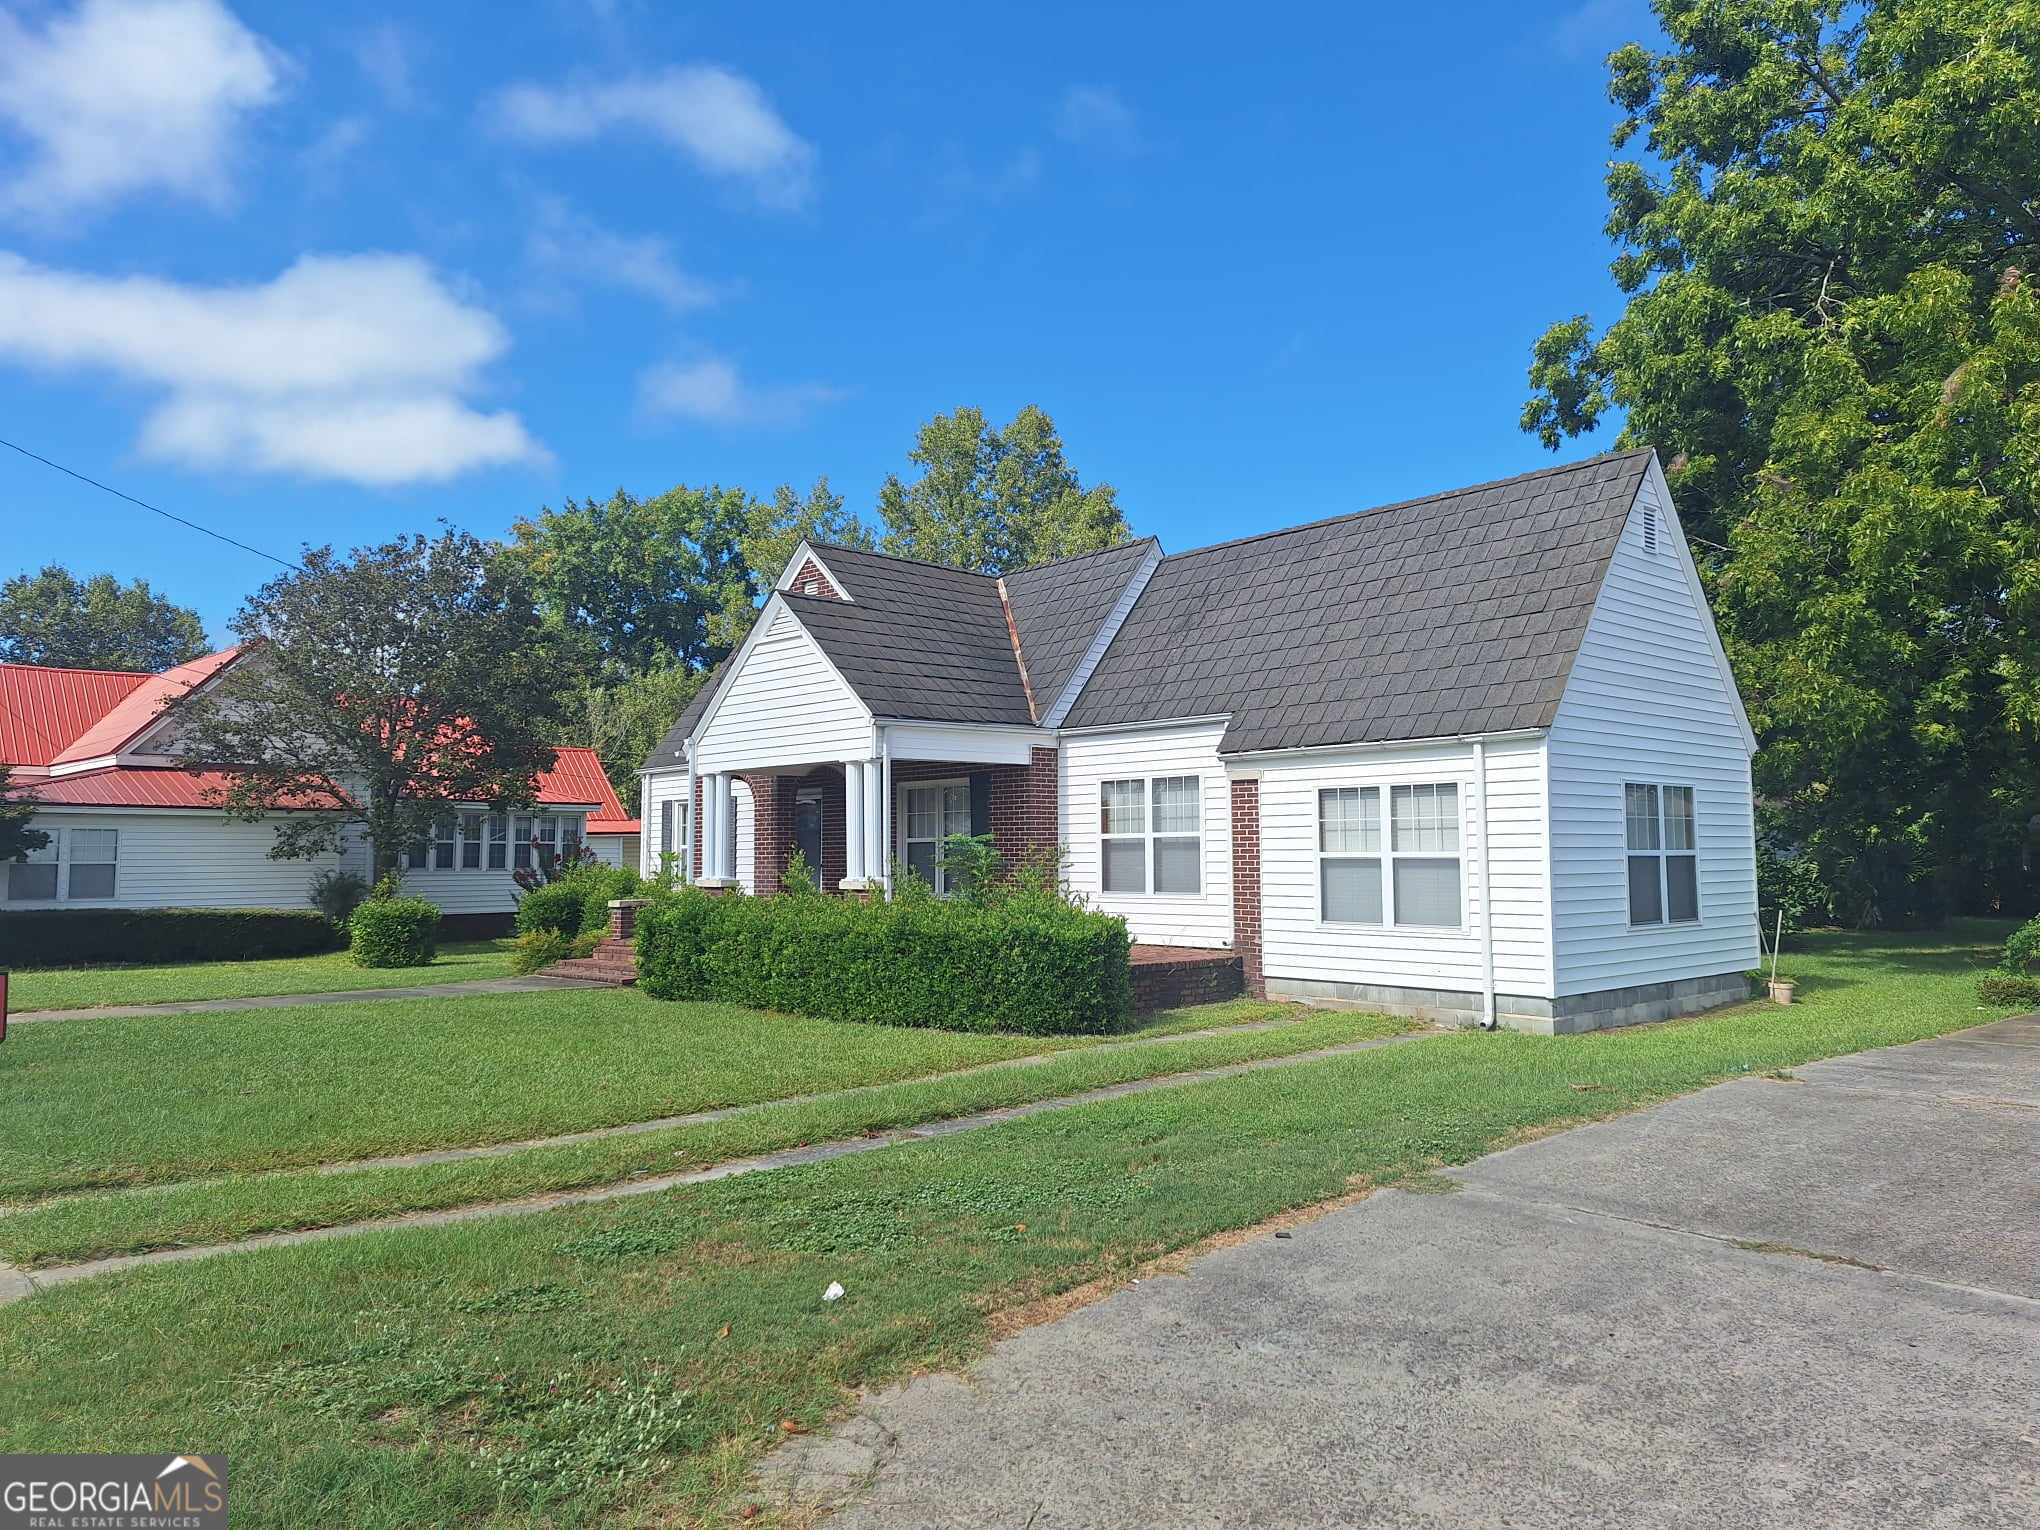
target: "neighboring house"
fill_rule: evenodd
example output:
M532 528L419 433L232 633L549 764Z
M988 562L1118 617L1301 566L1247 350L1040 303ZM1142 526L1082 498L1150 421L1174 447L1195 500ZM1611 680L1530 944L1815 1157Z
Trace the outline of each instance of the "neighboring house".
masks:
M188 768L177 756L168 706L174 698L213 681L241 656L231 649L155 675L0 664L0 762L11 766L15 793L39 804L31 826L50 833L50 845L25 862L0 866L0 915L9 910L102 907L303 907L314 875L335 867L370 875L368 845L355 835L341 852L309 860L270 860L273 824L229 821L207 795L226 783L220 774ZM515 905L514 868L532 861L534 839L549 847L586 843L611 865L635 863L638 823L625 814L592 749L563 748L538 784L536 807L524 815L491 814L481 807L460 812L447 835L404 851L405 888L438 904L460 926L479 931L502 926Z
M1661 1017L1741 998L1758 955L1749 727L1654 452L1604 457L1168 557L1152 539L995 578L828 545L801 547L744 644L711 679L643 767L644 870L671 853L704 885L771 891L796 846L832 888L885 891L898 862L937 883L944 835L988 832L1007 859L1049 852L1087 904L1125 917L1137 943L1234 952L1249 990L1562 1032Z

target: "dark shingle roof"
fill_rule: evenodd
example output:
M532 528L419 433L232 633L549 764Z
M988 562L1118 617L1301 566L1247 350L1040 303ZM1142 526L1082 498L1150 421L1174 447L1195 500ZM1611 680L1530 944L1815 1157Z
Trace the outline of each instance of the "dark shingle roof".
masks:
M1024 657L1037 712L1045 715L1064 689L1103 624L1143 562L1156 550L1157 540L1151 537L1109 549L1017 571L1005 577L1008 600Z
M1652 456L1645 450L1609 456L1169 557L1162 562L1066 721L1072 728L1221 714L1232 717L1221 747L1226 752L1433 737L1549 726L1628 510Z

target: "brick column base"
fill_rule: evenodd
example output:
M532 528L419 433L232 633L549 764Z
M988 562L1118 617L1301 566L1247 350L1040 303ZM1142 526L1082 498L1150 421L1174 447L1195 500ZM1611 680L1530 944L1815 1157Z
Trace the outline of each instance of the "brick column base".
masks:
M634 937L635 922L640 910L648 905L649 899L619 899L608 902L608 934L610 939L623 942L631 941Z
M1267 997L1262 962L1262 937L1259 779L1238 777L1230 782L1232 863L1233 945L1241 960L1244 993L1255 998Z

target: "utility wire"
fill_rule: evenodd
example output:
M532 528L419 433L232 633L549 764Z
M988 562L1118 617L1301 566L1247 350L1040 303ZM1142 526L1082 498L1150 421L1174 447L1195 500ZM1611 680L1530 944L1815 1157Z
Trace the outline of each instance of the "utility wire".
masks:
M252 546L144 501L43 456L4 438L0 438L0 444L50 468L166 519L243 551L275 563L287 569L303 572L301 565Z

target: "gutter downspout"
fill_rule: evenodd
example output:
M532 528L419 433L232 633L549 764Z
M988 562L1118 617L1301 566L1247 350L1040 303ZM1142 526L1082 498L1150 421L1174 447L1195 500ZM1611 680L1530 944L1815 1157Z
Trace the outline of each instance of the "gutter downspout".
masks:
M1474 747L1476 790L1479 800L1481 891L1481 949L1483 968L1483 1014L1481 1024L1485 1031L1494 1031L1497 1026L1490 845L1490 818L1488 800L1486 746L1485 740L1475 739Z
M880 849L881 877L885 900L890 901L893 895L892 845L893 841L893 787L889 729L882 723L877 728L879 738L881 778L880 831Z

